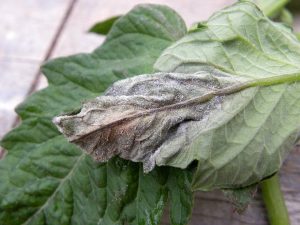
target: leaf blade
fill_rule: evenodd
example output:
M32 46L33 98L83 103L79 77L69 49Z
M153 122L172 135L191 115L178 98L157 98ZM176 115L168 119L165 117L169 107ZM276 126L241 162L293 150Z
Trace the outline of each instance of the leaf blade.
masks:
M186 172L180 169L174 168L170 168L174 171L169 172L171 177L168 181L169 188L170 192L170 219L172 225L183 225L188 224L188 221L192 213L194 197L192 191L192 182L193 172L191 171Z
M103 21L97 23L90 28L88 32L94 33L97 34L104 35L108 34L110 30L113 25L121 16L113 16L115 17L111 17Z

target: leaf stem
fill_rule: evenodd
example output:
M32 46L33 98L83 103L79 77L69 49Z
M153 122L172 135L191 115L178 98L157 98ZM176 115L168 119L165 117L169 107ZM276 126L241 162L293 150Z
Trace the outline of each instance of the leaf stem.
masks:
M265 205L267 209L269 221L271 225L290 225L289 215L285 204L283 195L280 189L280 185L279 178L278 174L275 174L275 175L261 182L261 186L263 198Z
M256 0L255 3L257 3L260 8L261 8L265 15L266 15L271 18L275 17L284 7L289 1L290 0Z
M287 74L275 76L268 77L256 79L247 83L250 85L247 87L263 86L267 86L279 84L284 83L289 83L293 82L300 81L300 73L294 73L290 74Z
M269 77L259 78L244 82L234 85L215 91L214 95L221 95L232 94L243 90L252 87L263 86L267 86L276 85L284 83L290 83L300 81L300 73L291 73L293 74L288 74L273 76Z

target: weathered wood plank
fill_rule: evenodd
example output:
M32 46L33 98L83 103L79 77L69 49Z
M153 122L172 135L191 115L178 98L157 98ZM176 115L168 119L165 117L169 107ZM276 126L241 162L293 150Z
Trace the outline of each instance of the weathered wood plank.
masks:
M19 0L12 0L8 1L1 1L0 8L2 26L0 26L0 40L1 58L9 58L42 60L47 50L55 32L69 4L70 0L54 0L50 1L32 0L21 1Z
M1 86L0 91L0 137L2 137L11 127L16 118L16 114L14 113L14 109L24 98L30 85L33 81L34 75L38 69L38 64L36 61L32 62L20 62L12 60L2 61L0 59L0 65L1 71L0 82Z
M1 1L0 6L0 12L2 24L0 27L0 68L1 72L0 79L0 138L10 129L16 117L13 109L24 99L28 92L38 73L40 63L42 62L49 49L50 44L71 1L72 0L54 0L50 1L34 0L28 0L24 1L16 0L11 0L7 1Z

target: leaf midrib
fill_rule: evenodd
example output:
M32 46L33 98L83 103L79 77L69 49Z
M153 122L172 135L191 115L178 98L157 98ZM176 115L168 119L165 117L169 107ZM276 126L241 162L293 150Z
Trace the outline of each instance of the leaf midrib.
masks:
M124 122L128 122L141 117L147 116L153 113L164 111L177 109L181 108L188 107L195 104L201 104L209 101L217 96L224 96L233 94L241 91L248 88L259 86L268 86L273 85L272 82L276 85L282 83L296 81L300 81L300 72L295 74L288 74L279 76L275 76L266 78L255 79L251 81L247 81L243 82L219 89L213 90L203 95L192 98L187 100L172 104L156 108L144 110L145 111L135 113L135 114L121 118L112 122L96 128L88 133L84 134L80 136L78 135L72 138L69 138L69 141L74 143L81 140L94 133L110 127L114 127L119 125ZM98 109L91 109L81 116L76 117L84 117L88 113L93 110L94 111ZM61 120L68 119L68 116L61 116L58 125ZM292 81L290 79L291 76L294 76Z

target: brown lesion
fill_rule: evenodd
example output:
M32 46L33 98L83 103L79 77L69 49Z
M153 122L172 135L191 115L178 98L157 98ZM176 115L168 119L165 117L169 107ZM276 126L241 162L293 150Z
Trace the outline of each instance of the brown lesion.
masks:
M115 114L107 115L110 117L110 121L103 125L104 126L99 126L94 130L90 131L89 133L83 134L79 136L76 136L70 139L71 142L74 143L83 139L93 133L109 128L118 127L127 122L130 122L136 119L155 114L161 112L166 111L177 110L181 108L190 107L194 105L198 105L203 103L208 102L213 99L216 95L216 94L220 95L219 90L217 91L215 90L203 95L196 97L183 101L155 108L137 111L136 113L132 113L123 117L119 119L117 113Z
M126 120L122 120L117 123L115 123L111 126L107 126L105 127L86 134L78 138L71 142L78 145L82 148L89 154L93 156L96 161L106 161L118 154L128 152L128 155L135 141L135 136L139 134L135 132L137 128L137 119L128 121ZM127 145L119 144L122 143L131 143ZM86 143L94 143L89 146Z

